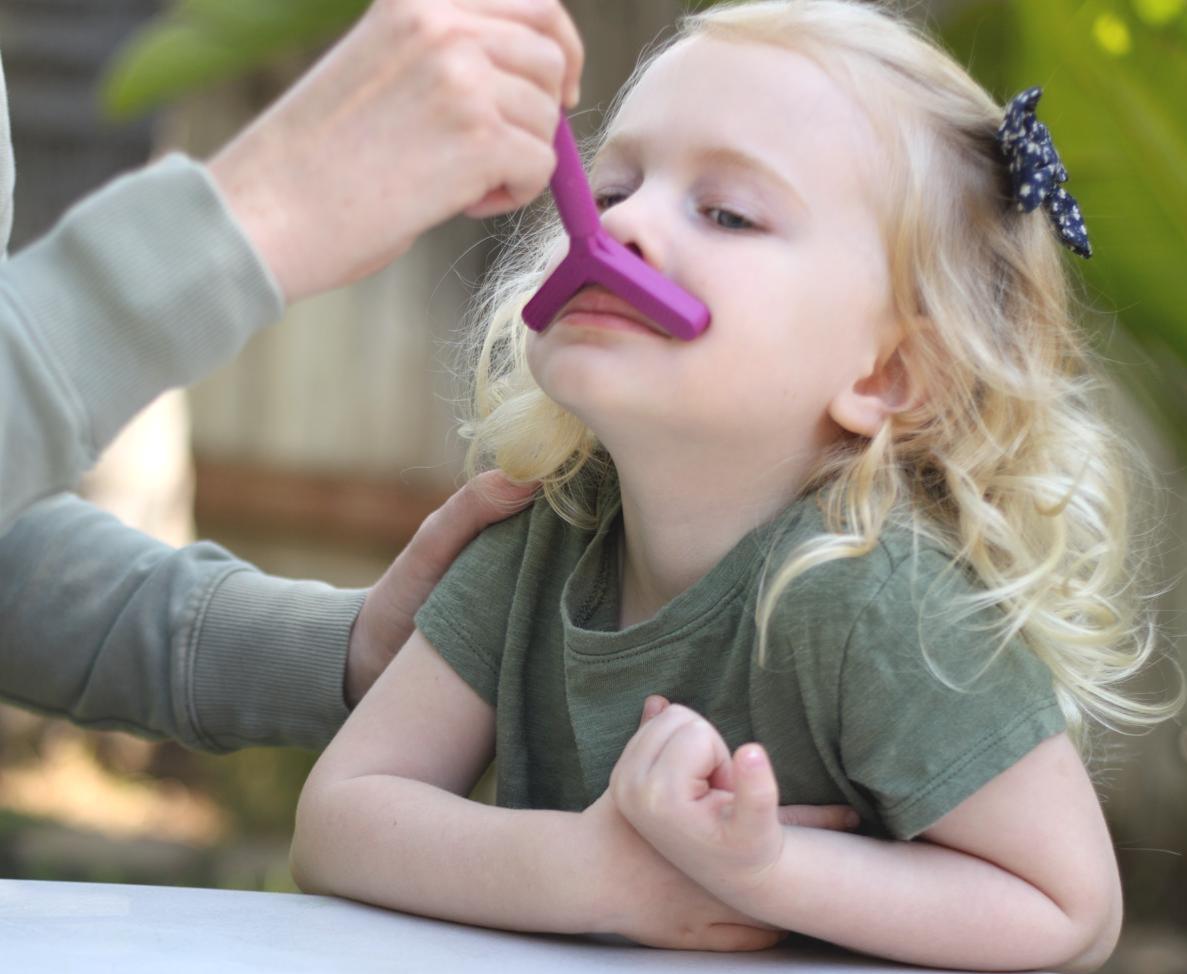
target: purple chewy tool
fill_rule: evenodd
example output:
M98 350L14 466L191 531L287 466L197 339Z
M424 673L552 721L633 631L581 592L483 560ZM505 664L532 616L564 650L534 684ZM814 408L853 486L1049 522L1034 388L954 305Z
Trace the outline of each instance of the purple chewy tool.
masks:
M704 304L654 269L633 252L610 236L603 226L587 181L569 122L563 113L554 140L558 163L550 184L557 208L570 239L570 249L565 257L523 309L523 319L535 331L545 330L565 304L585 286L599 285L626 301L666 332L679 339L692 341L709 326L709 310Z

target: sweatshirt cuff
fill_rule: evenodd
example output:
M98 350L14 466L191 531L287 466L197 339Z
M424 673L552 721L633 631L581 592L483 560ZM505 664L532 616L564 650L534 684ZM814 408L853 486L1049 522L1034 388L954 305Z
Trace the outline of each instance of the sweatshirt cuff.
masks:
M186 707L197 739L212 751L227 751L249 746L286 745L315 749L324 747L349 714L344 698L344 677L350 632L365 598L366 590L341 590L320 582L280 579L247 568L225 575L208 596L188 637L184 663L188 671Z
M233 358L252 334L280 317L285 306L279 286L230 211L205 167L176 152L140 171L119 178L71 209L48 235L16 256L21 273L12 275L23 310L42 345L74 392L80 430L90 454L97 455L126 421L166 388L186 385Z

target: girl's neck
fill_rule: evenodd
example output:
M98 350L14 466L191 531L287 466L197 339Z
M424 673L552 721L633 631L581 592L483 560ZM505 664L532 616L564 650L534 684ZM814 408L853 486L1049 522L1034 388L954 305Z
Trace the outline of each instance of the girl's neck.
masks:
M697 582L749 532L772 518L799 494L814 456L755 465L755 469L739 469L736 456L715 459L698 451L695 457L658 456L653 453L633 463L631 458L614 453L622 499L623 531L620 547L620 628L650 619L666 604Z

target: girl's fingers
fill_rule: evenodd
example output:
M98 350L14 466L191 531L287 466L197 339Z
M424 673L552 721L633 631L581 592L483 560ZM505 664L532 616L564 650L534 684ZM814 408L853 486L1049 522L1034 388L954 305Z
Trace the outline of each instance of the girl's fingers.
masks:
M670 737L682 726L701 718L691 710L680 706L668 706L641 726L627 743L616 767L623 769L627 779L621 783L635 789L641 789L649 776L657 758Z
M669 706L669 701L661 695L653 694L647 697L644 702L640 726L641 726L660 713Z
M730 762L730 755L727 747L717 732L707 721L699 717L682 725L669 737L656 757L650 776L669 794L675 795L680 799L700 800L711 788L709 782L719 767Z
M734 800L730 817L730 828L739 830L744 834L760 834L762 830L770 827L771 820L776 816L778 807L778 785L765 750L761 745L752 743L742 746L734 755L733 766Z
M822 806L804 805L789 805L780 807L777 811L778 819L781 825L842 831L856 828L860 823L860 817L856 811L845 805L826 805Z

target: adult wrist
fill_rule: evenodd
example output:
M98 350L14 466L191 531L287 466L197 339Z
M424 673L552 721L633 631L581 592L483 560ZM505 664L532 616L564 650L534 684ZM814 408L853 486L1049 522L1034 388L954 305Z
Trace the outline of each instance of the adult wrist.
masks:
M275 192L275 182L281 170L266 158L267 153L257 150L253 156L251 141L258 142L260 138L249 130L206 162L206 168L224 203L263 264L272 276L286 303L292 303L299 294L292 274L284 257L286 240L296 236L287 225L292 215L291 210ZM267 173L269 179L261 181L261 175Z

